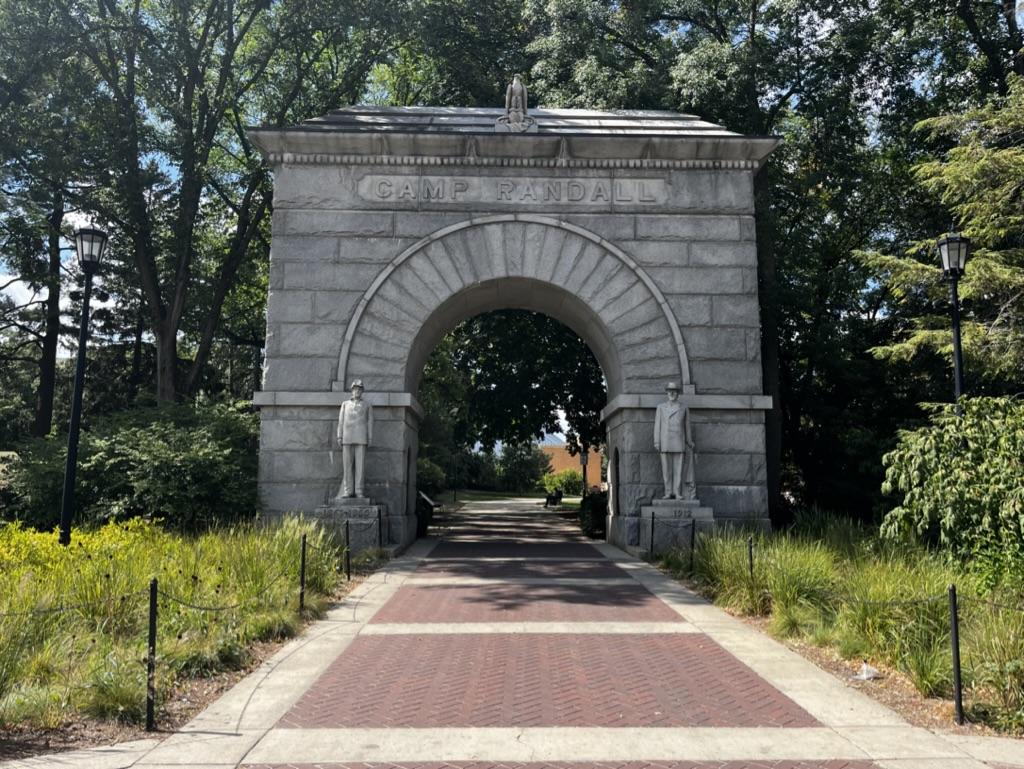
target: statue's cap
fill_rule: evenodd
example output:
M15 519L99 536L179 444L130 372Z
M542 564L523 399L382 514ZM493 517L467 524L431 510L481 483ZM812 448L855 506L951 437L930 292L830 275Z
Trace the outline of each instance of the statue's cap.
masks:
M361 379L354 379L351 384L349 388L350 390L357 387L361 389L365 389L363 383Z
M681 387L675 382L669 382L666 386L666 391L674 391L679 392Z

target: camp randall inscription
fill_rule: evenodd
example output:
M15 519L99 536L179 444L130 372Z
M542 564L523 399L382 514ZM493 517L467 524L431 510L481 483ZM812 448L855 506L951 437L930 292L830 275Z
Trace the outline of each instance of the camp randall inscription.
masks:
M667 182L658 179L569 180L556 178L534 177L518 179L500 179L483 177L393 176L370 175L359 181L358 190L363 199L374 202L405 201L472 203L493 206L504 204L513 207L526 204L620 204L657 205L664 204L668 198Z
M602 413L609 460L608 540L637 552L682 539L690 522L767 519L764 416L772 401L763 394L752 178L776 144L775 138L740 136L694 116L661 111L530 110L525 87L518 77L508 88L504 109L348 107L288 128L252 128L248 133L273 171L275 184L264 379L253 399L261 411L259 486L262 507L271 514L300 512L351 531L353 547L406 546L416 537L416 467L419 427L424 415L416 396L424 364L442 336L464 320L490 310L516 308L545 313L568 326L591 348L604 373L609 399ZM655 446L655 416L669 385L687 416L685 498L666 498L661 457ZM355 397L373 421L359 464L359 496L343 483L343 465L355 455L338 411Z

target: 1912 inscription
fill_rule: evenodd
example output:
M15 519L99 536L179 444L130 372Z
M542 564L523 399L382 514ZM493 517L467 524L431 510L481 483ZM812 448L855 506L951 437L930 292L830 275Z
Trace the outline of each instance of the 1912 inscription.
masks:
M375 202L416 203L476 203L506 205L562 204L585 206L624 205L659 205L667 202L668 190L665 180L648 178L594 179L569 179L537 177L506 178L393 175L369 175L360 180L357 188L362 198Z

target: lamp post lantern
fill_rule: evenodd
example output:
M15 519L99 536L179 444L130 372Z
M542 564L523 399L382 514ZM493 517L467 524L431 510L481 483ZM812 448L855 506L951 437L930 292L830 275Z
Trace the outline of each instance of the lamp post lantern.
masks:
M75 246L80 265L85 277L82 311L68 439L68 448L60 520L59 543L66 546L71 542L71 526L74 504L74 492L77 464L78 443L85 369L86 346L88 335L89 309L93 275L97 272L106 247L108 237L105 231L93 228L79 228L74 235Z
M963 361L961 343L960 312L958 290L959 279L963 276L967 259L970 253L971 245L969 238L958 233L950 233L939 239L937 245L945 276L949 280L952 310L954 366L954 384L955 402L958 404L964 390Z

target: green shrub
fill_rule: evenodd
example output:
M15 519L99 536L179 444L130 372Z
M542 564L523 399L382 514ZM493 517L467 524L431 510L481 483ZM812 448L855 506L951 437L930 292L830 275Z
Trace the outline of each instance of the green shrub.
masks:
M606 534L606 518L608 510L608 494L604 492L588 494L582 501L580 507L579 519L582 532L587 536L593 538L604 538Z
M436 494L445 488L446 482L446 478L444 470L438 465L430 459L423 457L418 457L416 465L416 482L417 488L422 490L428 494Z
M1013 398L963 398L961 415L950 405L932 405L930 425L917 430L901 432L898 447L884 457L886 476L883 492L902 494L902 502L886 515L882 530L884 535L938 543L965 559L970 558L991 586L1020 573L1024 567L1024 432L1024 403Z
M835 601L835 592L839 579L835 553L820 543L804 541L786 537L774 537L762 541L762 552L755 552L755 578L759 569L763 570L763 579L770 599L773 631L782 636L796 635L813 626L818 618L827 613Z
M146 706L146 668L138 662L144 654L138 649L134 655L125 649L112 650L99 654L92 660L85 684L80 695L80 708L85 713L100 719L117 720L137 724L144 719Z
M549 494L553 493L560 488L565 496L577 496L582 494L583 486L583 479L581 471L572 468L555 473L546 473L542 479L542 484L545 490Z
M853 564L844 578L844 593L837 620L841 651L845 649L853 652L852 656L863 656L859 650L868 649L871 656L881 658L908 675L923 694L934 694L943 691L936 683L943 675L948 687L950 658L940 652L949 647L948 585L960 576L943 558L918 549L906 551L897 549ZM964 584L966 593L971 586Z
M139 409L98 419L81 433L74 519L78 522L118 521L141 516L159 518L175 529L194 531L219 523L241 520L255 513L257 418L243 409L221 405L197 407L173 406ZM17 446L16 458L7 460L5 469L0 472L0 497L13 518L44 530L57 525L67 449L63 437L26 440Z

